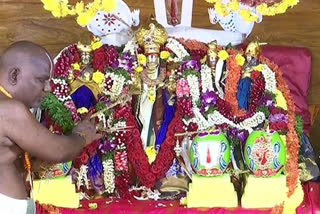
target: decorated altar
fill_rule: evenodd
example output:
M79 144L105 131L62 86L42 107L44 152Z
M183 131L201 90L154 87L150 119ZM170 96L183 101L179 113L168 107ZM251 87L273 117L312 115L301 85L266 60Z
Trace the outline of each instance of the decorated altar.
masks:
M35 199L40 201L37 212L84 213L104 213L108 209L122 209L133 213L157 211L167 213L185 212L240 213L290 213L294 212L303 213L305 209L316 209L312 199L306 197L316 188L316 183L300 184L319 176L319 171L313 160L310 145L305 134L309 117L305 115L305 106L297 101L307 89L297 85L289 72L305 77L305 70L296 65L296 60L283 62L282 58L293 59L300 53L300 60L310 67L310 55L304 48L288 49L266 45L261 41L244 41L253 28L253 22L262 22L262 15L276 15L295 5L298 1L292 1L249 3L245 1L210 1L214 7L208 11L211 23L219 22L225 31L219 31L191 28L191 21L185 20L190 14L190 1L163 1L162 7L160 1L156 15L143 23L139 19L139 10L131 11L123 1L94 1L90 4L78 3L73 7L66 2L43 0L44 8L57 17L76 15L78 24L87 28L89 32L82 35L78 42L65 47L54 60L55 64L51 83L52 93L47 95L42 103L43 117L42 122L55 134L68 134L77 122L89 116L96 124L97 131L103 134L103 138L88 145L72 163L63 163L43 168L34 182ZM57 190L57 195L48 197L45 185L46 181ZM69 196L63 201L58 199L64 195ZM168 17L164 24L160 17Z

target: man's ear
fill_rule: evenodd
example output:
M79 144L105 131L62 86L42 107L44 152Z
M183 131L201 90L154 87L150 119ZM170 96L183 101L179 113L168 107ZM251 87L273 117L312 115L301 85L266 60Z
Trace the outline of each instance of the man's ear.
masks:
M18 74L19 76L21 72L19 68L15 67L16 68L11 68L9 72L8 80L11 85L16 85L18 80Z

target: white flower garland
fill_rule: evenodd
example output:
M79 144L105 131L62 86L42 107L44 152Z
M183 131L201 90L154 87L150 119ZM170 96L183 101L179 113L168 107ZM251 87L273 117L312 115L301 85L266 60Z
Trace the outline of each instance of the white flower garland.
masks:
M116 97L120 95L123 89L124 84L125 82L125 78L121 75L117 75L113 73L108 73L105 75L105 79L109 77L113 80L113 84L110 90L109 91L105 89L104 88L104 92L106 95L110 95L112 97ZM107 86L107 83L104 83L104 86Z
M265 64L263 64L262 67L262 71L261 71L265 80L265 86L266 90L272 93L275 93L276 89L276 82L275 73Z
M199 109L200 108L195 107L191 108L193 109L193 114L194 112L195 118L194 116L197 126L198 124L198 130L204 130L208 129L208 128L213 125L210 125L209 123L201 113Z
M113 160L111 159L109 159L102 162L104 174L103 175L105 188L105 192L109 194L113 193L115 188L115 186L114 179L115 181L114 169Z
M60 101L64 103L66 101L71 99L71 97L65 95L68 94L68 84L65 79L63 79L53 78L52 81L55 84L53 85L57 85L55 89L52 92L57 98ZM61 95L61 91L63 92Z
M246 119L238 124L237 124L223 116L220 112L216 111L212 112L214 113L208 115L208 120L209 126L218 125L220 125L226 123L231 126L240 129L244 129L249 131L256 127L260 124L264 122L266 118L263 112L257 112L251 117Z
M177 57L171 58L173 57L169 57L168 61L179 62L180 62L187 56L189 56L189 54L181 43L175 39L171 38L168 38L166 46L168 48L172 51L173 51L176 56Z
M208 119L207 121L197 108L193 108L193 111L195 115L196 116L192 118L188 120L187 120L183 118L182 120L185 125L187 126L192 122L197 123L199 131L200 130L206 130L216 125L220 125L225 123L233 127L240 129L248 130L249 132L253 131L251 130L256 127L265 121L266 118L263 112L257 112L251 117L246 119L238 124L237 124L223 116L219 111L215 111L211 114L208 115Z
M88 166L84 165L81 165L80 170L76 172L78 176L76 185L79 190L80 188L84 184L87 189L91 188L90 187L89 181L87 176L88 170Z
M102 112L98 112L98 116L97 114L99 122L101 122L102 120L103 124L103 128L106 128L107 126L106 117L104 113Z
M205 64L204 63L201 67L201 72L200 70L201 75L201 79L202 93L206 93L208 91L212 91L214 90L213 87L212 79L211 68L210 68Z
M195 108L197 105L198 100L199 102L200 96L199 84L198 77L196 75L191 74L187 76L187 81L189 86L191 98L192 100L192 104Z

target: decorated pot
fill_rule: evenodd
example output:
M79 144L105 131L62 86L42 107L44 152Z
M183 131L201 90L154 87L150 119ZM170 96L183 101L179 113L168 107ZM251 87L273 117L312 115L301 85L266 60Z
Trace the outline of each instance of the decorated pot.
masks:
M219 131L210 132L210 133L206 132L200 133L195 137L190 147L190 155L189 159L192 167L197 174L204 176L214 176L222 174L227 167L230 161L230 148L229 143L223 132Z
M45 170L40 171L39 173L39 177L43 179L50 178L52 178L65 177L68 173L70 171L72 162L65 162L67 163L62 163L56 164Z
M250 170L254 173L255 176L273 176L282 168L286 161L286 149L284 144L279 134L275 131L271 131L268 135L263 131L253 131L249 136L246 142L244 155L245 157L245 161Z

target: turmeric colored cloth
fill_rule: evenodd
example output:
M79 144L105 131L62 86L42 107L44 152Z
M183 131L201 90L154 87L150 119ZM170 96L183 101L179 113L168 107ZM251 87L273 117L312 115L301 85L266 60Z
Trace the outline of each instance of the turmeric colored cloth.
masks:
M179 201L144 201L130 200L103 198L105 199L100 199L81 202L81 208L75 209L56 208L51 206L44 206L37 204L36 214L52 214L50 213L59 214L99 214L112 213L116 214L120 213L131 214L141 214L145 213L160 214L177 214L175 213L184 214L204 213L215 214L267 214L271 213L271 209L245 209L240 207L231 209L221 208L185 208L179 205ZM296 210L298 214L312 213L316 213L320 212L320 182L308 182L303 185L304 195L304 200Z

